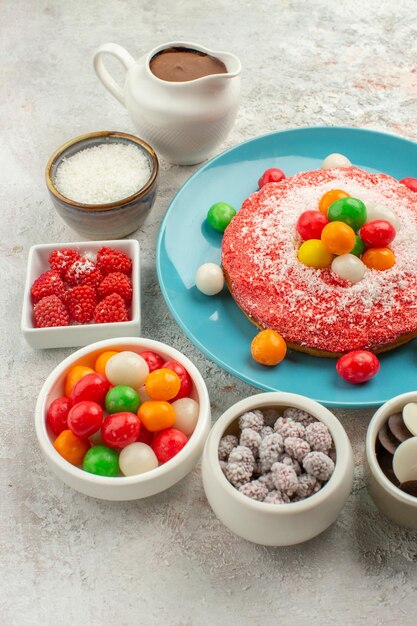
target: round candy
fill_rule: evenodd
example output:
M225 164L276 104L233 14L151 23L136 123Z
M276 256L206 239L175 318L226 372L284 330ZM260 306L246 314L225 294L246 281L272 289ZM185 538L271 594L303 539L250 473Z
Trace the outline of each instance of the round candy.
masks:
M359 384L370 380L377 374L380 368L380 364L376 355L369 351L365 350L355 350L341 356L336 365L337 373L346 381L353 384Z
M367 218L367 212L365 204L360 199L350 197L337 200L331 204L328 210L327 216L330 222L336 221L345 223L351 227L355 231L359 230L365 222Z
M175 411L176 417L174 428L184 433L185 435L190 436L193 432L197 423L199 415L199 404L194 400L190 398L182 398L175 401L172 405Z
M401 483L408 481L417 479L417 437L412 437L399 445L396 450L393 457L393 470L396 477Z
M352 254L358 257L361 257L364 252L366 248L365 244L362 240L358 235L355 235L355 244L353 248L350 252Z
M321 240L326 250L332 254L343 255L349 253L353 248L356 241L355 237L356 237L355 233L352 228L343 222L334 221L336 222L331 222L322 230Z
M69 411L72 406L72 401L66 397L61 397L55 399L49 406L46 416L47 423L54 434L58 435L64 430L68 429L67 420Z
M263 174L258 181L258 188L262 188L265 184L273 182L280 182L286 178L285 173L281 169L277 168L268 168Z
M69 430L63 430L58 436L54 443L54 447L61 456L70 463L74 465L79 465L82 463L85 456L90 447L90 444L87 439L82 439L78 437Z
M208 296L212 296L218 294L223 289L224 283L224 279L223 272L220 266L214 263L205 263L199 267L196 273L195 280L196 286L199 291Z
M402 417L405 425L410 432L415 436L417 436L417 403L412 402L405 405L402 412Z
M268 366L273 366L278 364L285 358L287 349L286 343L279 333L271 329L267 329L262 331L255 336L251 343L251 354L253 359L260 364Z
M154 433L147 430L143 424L142 422L140 432L138 439L138 442L141 442L146 444L150 446L152 442L154 437Z
M180 451L186 444L188 440L187 436L183 433L173 428L169 428L158 433L155 437L152 444L152 448L155 453L158 460L161 464L165 463L178 454Z
M392 224L386 220L374 220L366 223L361 227L360 235L365 244L369 247L386 247L393 241L396 235L396 232Z
M323 161L321 165L321 169L328 170L326 169L337 168L349 167L352 165L349 159L345 156L339 153L332 153L326 157Z
M71 409L68 415L68 427L77 437L87 438L95 433L101 427L103 419L103 411L100 405L95 402L86 400L76 403Z
M80 379L88 374L95 373L93 369L88 367L79 365L74 365L68 372L66 376L64 392L67 397L70 397L72 390L75 385Z
M332 271L344 280L347 280L354 284L362 280L366 270L365 266L361 260L352 254L344 254L334 258L331 267Z
M137 414L140 421L149 432L156 432L168 428L174 424L176 417L175 410L171 404L165 401L148 401L142 403Z
M137 391L131 387L124 385L118 385L109 390L105 399L105 405L106 411L110 414L121 412L127 412L136 413L141 403L141 399Z
M330 266L332 259L332 255L325 247L322 241L318 239L311 239L302 243L298 251L298 260L305 265L314 268L324 268Z
M90 448L84 458L83 465L83 469L87 472L98 475L113 477L117 476L119 472L119 462L117 453L109 447L100 445Z
M383 271L391 268L395 263L395 257L392 251L388 248L369 248L362 256L362 261L368 268Z
M140 432L141 424L137 416L130 412L119 412L107 416L102 423L101 432L104 443L111 448L120 449L138 440Z
M207 220L210 226L215 230L219 232L223 233L233 218L236 214L236 210L229 204L225 202L217 202L211 206L208 212L207 216Z
M417 178L409 177L407 177L400 180L400 183L404 184L407 187L413 192L417 192Z
M119 353L116 351L106 351L99 355L95 362L94 368L96 372L104 376L105 376L105 371L106 365L109 359L113 356Z
M338 189L332 189L325 193L321 198L319 202L319 208L320 212L321 212L327 216L328 209L332 203L339 199L350 197L348 193L342 190Z
M163 366L166 369L172 370L179 376L181 384L180 389L178 393L173 400L173 401L177 400L181 398L190 396L192 389L193 384L191 378L189 374L183 365L177 361L172 360L164 363Z
M106 365L106 375L109 381L114 385L125 385L130 386L136 389L143 385L149 373L149 369L145 360L139 355L131 351L123 351L111 357Z
M154 352L150 351L146 351L139 354L145 360L148 365L149 371L150 373L157 369L163 367L164 360L161 356Z
M105 398L109 388L109 382L103 375L96 373L88 374L79 380L74 387L71 393L71 398L74 404L75 404L84 400L95 402L103 406Z
M138 391L141 401L141 403L151 400L151 399L148 395L146 390L146 386L144 385L138 389Z
M303 240L320 239L322 230L329 222L328 218L321 212L314 210L309 210L302 213L298 219L296 226L296 230Z
M367 207L367 217L366 222L382 219L387 221L393 225L397 233L401 227L401 223L399 219L390 208L380 204L368 203L366 209Z
M119 456L119 464L121 472L126 476L131 476L144 473L156 468L159 465L158 460L154 452L150 446L140 442L135 442L125 447L121 452Z
M153 400L171 400L176 397L179 391L180 391L181 383L179 376L172 370L165 368L161 368L149 374L146 380L145 385L147 393Z

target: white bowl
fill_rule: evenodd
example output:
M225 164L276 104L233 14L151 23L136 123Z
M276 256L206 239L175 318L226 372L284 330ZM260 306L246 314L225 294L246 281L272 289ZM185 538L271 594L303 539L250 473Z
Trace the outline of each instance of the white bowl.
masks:
M366 439L366 483L369 494L380 511L390 519L400 525L408 528L417 529L417 498L400 490L387 478L381 469L378 462L375 449L378 433L381 427L387 420L390 415L400 412L405 405L410 402L417 402L417 391L402 394L393 398L381 406L374 415L368 427Z
M285 546L304 542L321 533L335 521L351 490L353 479L353 453L347 434L338 420L328 409L316 402L300 395L280 392L258 394L240 401L227 410L219 419L211 431L204 449L202 463L202 477L207 498L217 517L231 530L242 538L262 545ZM333 438L336 450L336 463L333 475L320 491L302 501L286 504L273 504L256 501L242 494L227 480L222 471L218 459L218 446L223 435L237 430L237 418L246 411L265 407L293 407L305 410L326 425L329 429Z
M44 244L32 246L29 252L21 321L21 330L28 344L34 348L53 348L85 346L95 341L114 337L139 335L141 330L140 293L140 251L138 241L132 239L116 241L111 240L84 242L74 242L54 244ZM50 268L48 258L51 252L63 248L75 248L83 255L89 253L95 254L103 245L125 253L132 259L132 275L133 295L130 310L130 320L126 322L96 324L92 323L48 328L36 328L33 324L33 306L31 298L31 287L35 279Z
M86 495L107 500L123 501L143 498L160 492L172 486L192 470L200 458L210 427L210 404L207 388L201 375L193 363L179 351L160 342L147 339L130 337L101 341L80 349L62 361L47 378L38 397L35 414L35 427L39 444L48 464L54 473L69 486ZM139 353L148 350L155 351L167 360L177 360L188 370L193 382L193 391L192 396L199 404L199 415L197 425L187 444L173 459L153 470L140 475L127 477L106 477L91 474L67 462L53 447L53 438L48 430L45 417L48 406L56 398L63 395L63 389L66 373L76 363L91 367L99 354L107 350L127 350Z

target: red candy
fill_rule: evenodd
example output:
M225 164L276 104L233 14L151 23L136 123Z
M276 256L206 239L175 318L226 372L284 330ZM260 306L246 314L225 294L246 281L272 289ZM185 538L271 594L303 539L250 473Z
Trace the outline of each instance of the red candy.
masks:
M299 235L305 240L316 239L320 239L323 229L329 222L327 216L316 210L309 210L302 213L298 219L296 226L296 229Z
M103 442L109 447L117 449L121 449L128 445L137 441L140 434L141 426L140 420L138 418L135 414L128 412L119 412L107 416L103 422L101 431Z
M61 397L54 400L49 406L46 417L47 422L52 431L55 435L59 435L63 431L68 429L67 421L69 412L72 406L72 401L66 397Z
M97 432L102 424L103 416L103 411L100 405L95 402L89 401L82 401L74 405L69 412L68 417L68 427L72 432L75 435L81 438L87 438Z
M183 433L173 428L168 428L157 433L152 443L152 448L161 464L165 463L175 456L186 444L188 440L187 436Z
M140 432L139 436L137 440L139 442L144 443L150 446L151 446L154 436L155 433L151 432L145 428L145 426L141 422Z
M368 247L375 247L379 248L388 246L394 239L396 235L395 229L389 221L380 219L382 220L373 220L363 225L360 231L360 236L364 242Z
M164 361L162 357L156 353L151 351L146 351L139 354L145 360L148 365L150 373L157 369L161 369L164 365Z
M266 170L258 181L259 188L262 188L265 184L273 182L280 182L286 178L285 174L281 169L277 168L270 168Z
M94 402L104 406L105 397L109 389L110 385L108 381L103 375L96 373L92 373L86 375L77 382L72 391L71 398L74 404L86 400Z
M413 192L417 192L417 179L412 177L406 177L399 181L407 187Z
M376 355L369 351L365 350L355 350L341 356L336 365L337 373L345 380L350 383L355 384L366 382L373 378L378 372L380 368L380 363Z
M179 376L181 384L180 389L177 395L169 402L173 402L181 398L189 397L192 389L192 381L190 376L187 371L179 362L173 360L164 363L162 367L173 371Z

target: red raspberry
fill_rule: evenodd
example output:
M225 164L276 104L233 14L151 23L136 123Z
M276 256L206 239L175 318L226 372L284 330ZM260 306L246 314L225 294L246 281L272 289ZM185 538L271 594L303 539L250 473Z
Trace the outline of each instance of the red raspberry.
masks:
M40 328L63 326L68 326L70 321L68 313L61 299L56 295L50 295L41 299L38 303L34 305L34 313L35 327Z
M121 272L108 273L99 286L98 289L99 296L102 298L113 293L118 293L128 304L132 298L132 286L129 278Z
M64 301L72 320L81 323L86 323L91 321L94 315L94 311L98 301L96 290L91 285L78 285L67 291L64 297Z
M80 284L93 286L93 287L97 288L103 278L101 273L95 263L88 259L82 257L82 258L71 264L65 275L65 279L70 286L80 285Z
M56 271L63 277L70 266L77 260L81 259L81 256L77 250L68 248L64 248L52 251L49 256L48 260L50 265L52 269Z
M104 275L114 272L121 272L127 275L131 273L132 265L131 259L125 254L119 251L106 247L101 247L97 254L97 265Z
M95 307L94 318L95 323L102 323L121 322L128 321L128 312L124 300L119 294L115 293L107 296Z
M53 295L62 296L65 291L65 286L58 272L52 270L48 270L40 275L34 282L31 289L31 292L34 302L38 301L47 296Z

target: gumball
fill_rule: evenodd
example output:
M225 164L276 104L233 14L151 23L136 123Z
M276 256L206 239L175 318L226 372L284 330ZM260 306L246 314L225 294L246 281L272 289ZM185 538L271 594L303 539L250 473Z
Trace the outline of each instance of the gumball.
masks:
M175 410L171 404L165 401L146 401L148 402L143 402L139 408L137 415L140 421L149 432L156 432L168 428L174 424L176 417Z
M320 239L322 230L329 222L328 218L321 212L314 210L309 210L302 213L299 217L296 226L296 230L303 240Z
M124 385L118 385L109 390L105 399L105 405L106 411L110 414L122 412L127 412L136 413L141 403L141 399L137 391L131 387Z
M185 435L190 436L193 432L197 423L199 414L199 404L194 400L190 398L182 398L172 403L176 415L176 419L174 424L174 428L184 433Z
M401 227L401 223L399 219L390 208L380 204L368 203L367 206L367 216L366 223L371 221L378 220L385 220L389 222L395 229L397 233Z
M68 429L67 420L69 411L72 406L72 401L66 397L61 397L55 399L49 406L46 416L46 422L54 434L58 435L64 430Z
M161 356L154 352L150 351L146 351L139 354L145 360L148 365L149 371L150 373L157 369L163 367L164 360Z
M207 216L207 220L210 226L215 230L219 232L223 233L233 218L236 214L236 210L229 204L225 202L217 202L211 206L208 212Z
M224 279L223 272L220 266L214 263L205 263L199 267L196 273L195 280L197 289L205 295L210 296L218 294L224 288Z
M324 268L330 266L333 257L329 251L325 247L322 241L318 239L312 239L302 243L298 251L298 260L303 264L309 267L317 268Z
M79 365L74 365L68 372L66 376L64 390L66 396L70 397L73 388L78 381L83 377L91 373L95 373L93 369L88 367Z
M319 202L319 208L320 212L321 212L327 216L328 209L332 203L339 199L350 197L348 193L342 190L338 189L333 189L326 192L321 198Z
M380 368L380 363L376 355L369 351L365 350L354 350L340 357L336 365L337 373L345 380L353 384L359 384L370 380L377 374Z
M181 383L180 389L178 393L172 401L175 401L181 398L190 396L192 389L193 384L190 376L185 367L175 360L170 360L172 361L165 362L163 366L166 369L172 370L179 376Z
M138 389L138 391L141 401L141 403L151 400L151 399L148 395L146 390L146 386L144 385Z
M366 223L361 227L360 235L365 244L369 247L386 247L393 241L396 235L396 231L391 223L385 220L374 220Z
M344 254L334 258L331 267L332 271L340 277L354 284L362 280L366 270L364 263L358 258L352 254Z
M350 252L350 254L352 254L358 257L361 257L364 252L366 248L365 244L362 240L358 235L355 235L355 244L353 248Z
M337 200L331 204L328 210L327 216L330 222L336 221L345 223L351 227L355 231L359 230L365 222L367 218L367 212L365 204L361 200L350 197L348 198L344 198Z
M79 465L82 463L85 456L90 447L90 444L87 439L83 439L77 436L70 430L63 430L58 436L54 443L54 447L61 456L70 463L74 465Z
M395 257L393 252L389 248L383 247L385 248L369 248L362 256L362 261L368 268L383 271L391 268L395 263Z
M273 182L280 182L286 178L285 173L281 169L277 168L270 168L266 170L258 181L258 188L262 188L265 184Z
M407 187L413 192L417 192L417 178L409 177L407 177L402 179L401 178L400 183L401 183Z
M139 355L131 351L123 351L111 357L106 365L106 378L114 385L126 385L136 389L143 385L149 373L149 369L145 360Z
M270 329L262 330L251 342L251 354L253 359L260 364L268 366L273 366L278 364L285 358L287 349L286 343L280 334L274 330Z
M328 252L338 255L343 255L350 252L353 248L356 242L356 236L354 230L344 222L335 221L330 223L322 230L321 241Z
M158 460L161 464L165 463L171 459L179 453L181 449L185 446L188 440L187 436L183 433L173 428L168 428L163 430L156 435L152 444L152 448Z
M102 423L101 431L104 444L112 448L120 449L138 440L140 432L141 424L138 418L134 413L128 412L119 412L107 416Z
M79 380L74 387L71 393L71 398L74 404L86 400L92 401L104 406L105 398L109 388L109 381L101 374L94 373L92 374L88 374Z
M154 452L150 446L140 442L135 442L127 446L120 452L119 459L119 464L121 472L126 476L131 476L144 473L156 468L159 464L158 460Z
M117 453L112 449L105 446L99 445L91 448L84 457L83 466L84 471L101 476L114 477L118 475L119 471L119 462Z
M106 365L108 361L110 358L119 353L116 351L106 351L99 355L95 362L94 368L96 372L104 376L106 375L105 372Z
M87 438L92 435L101 427L103 419L103 411L100 405L95 402L85 400L74 405L69 412L68 417L68 427L76 436L83 438Z
M321 169L328 170L326 169L338 168L349 167L352 165L349 159L345 156L339 153L332 153L326 157L323 161L321 165Z
M152 400L171 400L176 397L180 390L181 386L181 382L179 377L175 372L170 369L165 368L161 368L149 374L145 382L146 391Z
M154 437L154 433L147 430L144 425L142 422L140 432L138 439L138 442L144 443L150 446L152 442Z

